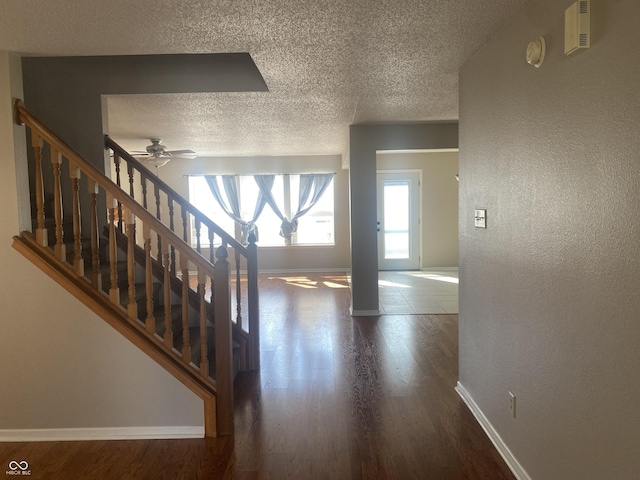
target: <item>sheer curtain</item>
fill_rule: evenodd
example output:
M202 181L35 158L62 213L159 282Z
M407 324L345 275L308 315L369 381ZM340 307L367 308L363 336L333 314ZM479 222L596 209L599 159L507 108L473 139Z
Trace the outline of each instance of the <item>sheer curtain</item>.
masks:
M275 176L273 175L254 175L254 178L259 188L262 195L282 222L280 229L280 235L290 241L293 233L297 231L298 219L306 213L315 205L331 182L333 178L333 173L326 174L304 174L300 175L300 181L298 207L291 220L287 219L280 210L271 191Z
M273 195L271 190L275 180L275 175L254 175L253 177L259 188L261 194L265 199L266 203L271 207L275 214L279 217L282 222L280 229L280 235L289 239L291 238L291 229L289 220L282 213Z
M258 195L253 215L251 219L247 221L241 218L239 193L235 175L206 175L205 179L214 197L224 211L241 226L241 244L246 245L248 241L248 237L250 233L254 233L258 241L258 229L255 223L258 219L268 201L263 194L261 189ZM222 184L229 203L227 203L219 188L218 182L218 178L221 178ZM270 182L267 180L266 186L270 189L273 184L273 178Z

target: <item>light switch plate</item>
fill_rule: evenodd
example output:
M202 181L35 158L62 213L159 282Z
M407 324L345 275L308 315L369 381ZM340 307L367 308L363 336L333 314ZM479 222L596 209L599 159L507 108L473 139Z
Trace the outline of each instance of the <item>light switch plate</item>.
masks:
M486 230L486 210L482 209L476 209L475 212L475 227L478 228L485 228Z

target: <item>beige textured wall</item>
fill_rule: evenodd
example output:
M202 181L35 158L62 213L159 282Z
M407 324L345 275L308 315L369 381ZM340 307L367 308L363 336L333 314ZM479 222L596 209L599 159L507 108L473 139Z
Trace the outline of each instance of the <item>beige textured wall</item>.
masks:
M5 52L0 53L0 164L3 174L0 178L0 202L4 207L3 220L0 224L0 263L2 267L0 278L0 417L0 430L31 429L128 427L203 426L203 406L202 401L17 252L11 246L12 239L24 226L24 212L29 210L24 136L20 137L23 127L17 127L18 141L14 144L14 129L12 119L12 95L20 95L20 61Z
M563 52L564 11L572 1L533 0L462 69L460 80L460 381L533 480L627 480L640 478L640 294L640 86L639 28L640 4L637 0L593 1L592 48L567 58ZM547 40L547 58L539 70L524 63L526 44L542 34ZM473 208L487 208L488 229L473 228ZM508 390L517 395L517 419L509 416Z
M458 152L418 151L419 152L377 153L377 170L419 170L422 176L421 197L422 225L422 247L421 256L423 268L440 267L458 267L458 183L453 176L458 173Z
M303 246L259 247L259 267L261 271L286 271L305 270L309 271L338 270L345 271L350 268L348 189L348 171L341 169L341 156L295 156L198 158L193 160L175 159L159 169L159 176L179 193L188 199L188 175L216 174L293 173L312 173L335 172L334 186L335 230L335 246Z

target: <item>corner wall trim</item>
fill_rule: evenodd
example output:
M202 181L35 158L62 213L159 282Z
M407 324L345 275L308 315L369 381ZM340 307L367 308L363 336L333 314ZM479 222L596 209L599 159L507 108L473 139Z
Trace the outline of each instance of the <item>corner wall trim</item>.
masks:
M455 390L470 410L485 432L506 463L509 468L518 480L531 480L531 478L525 470L519 463L502 439L498 433L483 413L463 385L458 380Z
M72 441L95 440L121 440L144 439L171 439L204 438L204 427L198 426L166 426L164 427L126 427L104 428L72 428L0 430L0 442L22 442L45 441Z

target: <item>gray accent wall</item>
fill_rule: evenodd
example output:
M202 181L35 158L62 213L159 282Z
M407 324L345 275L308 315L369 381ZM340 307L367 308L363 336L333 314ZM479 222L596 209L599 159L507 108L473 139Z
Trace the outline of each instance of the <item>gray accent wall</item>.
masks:
M532 480L627 480L640 478L640 82L640 27L640 3L635 0L592 0L592 48L570 56L564 56L564 12L572 1L533 0L460 71L460 262L459 381ZM547 42L547 57L539 70L524 62L527 44L542 34ZM473 209L487 209L487 230L473 227ZM516 419L509 412L508 391L517 397Z
M269 90L248 52L222 54L149 55L82 57L26 57L22 59L25 101L26 108L80 154L99 168L103 168L104 147L103 134L108 133L107 117L102 104L102 95L262 91Z

